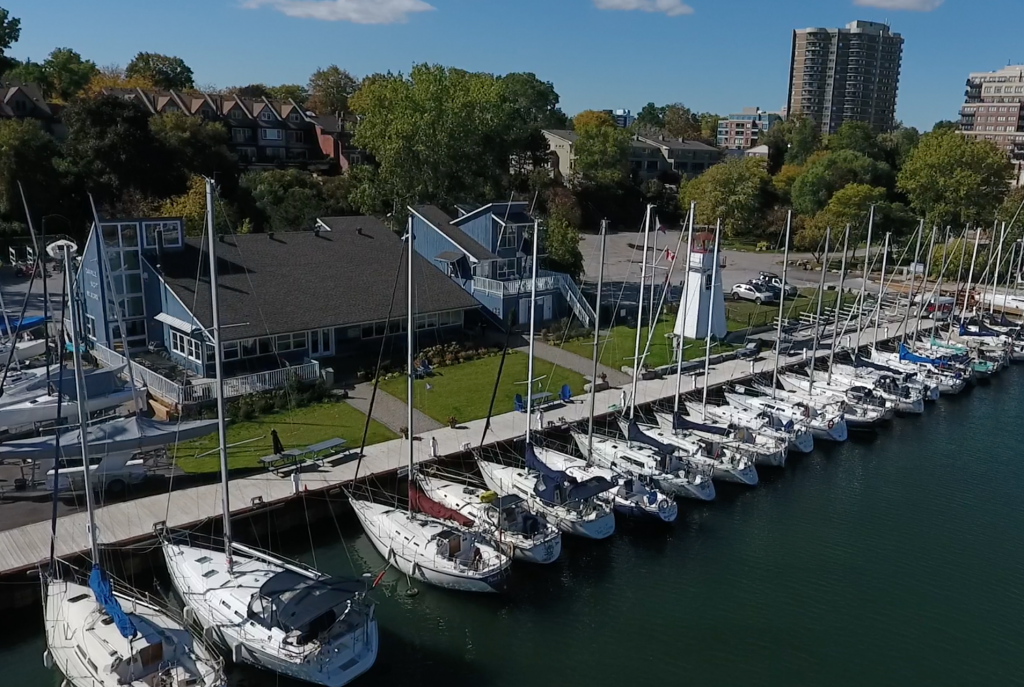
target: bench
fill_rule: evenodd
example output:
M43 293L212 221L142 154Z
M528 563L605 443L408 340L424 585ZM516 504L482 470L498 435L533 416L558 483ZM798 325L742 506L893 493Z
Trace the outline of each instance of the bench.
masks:
M303 463L316 463L321 465L326 453L345 446L347 441L340 438L333 438L302 448L290 449L278 454L273 454L260 458L259 462L272 472L279 473L289 468L299 469Z

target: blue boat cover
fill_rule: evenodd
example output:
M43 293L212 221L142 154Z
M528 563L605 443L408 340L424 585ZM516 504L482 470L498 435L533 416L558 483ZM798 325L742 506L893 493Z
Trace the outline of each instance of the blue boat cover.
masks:
M571 486L568 491L568 495L567 499L570 501L584 501L611 489L615 488L615 485L605 477L598 476L593 477Z
M32 316L20 320L16 318L11 318L10 322L12 330L23 332L27 331L32 328L39 326L46 322L49 318L40 316ZM8 332L7 327L5 322L0 321L0 334L6 335Z
M961 325L959 329L959 335L969 337L1001 336L1001 333L994 330L982 323L975 323L978 329L977 331L971 331L967 329L965 325Z
M525 462L528 469L535 471L554 482L561 483L572 481L576 481L564 472L553 470L538 458L533 448L532 444L527 444L525 451Z
M137 634L137 630L131 618L124 612L114 594L109 580L100 567L94 564L89 577L89 585L95 596L97 601L104 609L108 615L113 621L121 635L127 639L132 639Z
M900 343L899 348L899 360L908 362L942 366L948 363L947 361L940 359L935 359L921 356L910 351L905 344Z
M648 435L642 431L634 420L631 420L627 428L627 441L631 443L635 442L649 446L655 449L659 452L665 455L672 455L677 451L676 447L662 442Z
M687 430L699 431L720 436L726 437L730 435L730 430L723 428L691 421L678 412L673 415L673 429L678 431Z

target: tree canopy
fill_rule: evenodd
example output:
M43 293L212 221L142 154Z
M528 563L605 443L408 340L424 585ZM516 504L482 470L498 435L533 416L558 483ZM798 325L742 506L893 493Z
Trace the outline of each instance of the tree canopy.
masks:
M191 89L195 86L192 69L179 57L163 55L158 53L140 52L129 63L123 72L126 79L140 78L145 79L152 83L155 87L163 89Z
M837 150L839 151L820 154L809 161L791 187L791 197L794 210L805 217L811 217L825 208L834 194L845 186L852 183L883 187L891 184L891 170L884 164L871 159L861 153L850 150Z
M592 185L612 185L622 180L628 172L628 159L630 136L628 132L615 126L600 125L595 123L586 125L581 129L577 129L577 139L574 145L575 159L575 170L581 183Z
M615 122L610 115L606 112L594 110L586 110L579 113L572 119L573 129L578 133L587 128L612 128L616 127Z
M278 232L313 229L317 218L351 214L353 209L349 203L349 180L346 176L318 178L298 170L290 169L249 172L242 177L241 184L250 194L261 215L258 219L258 225L261 230Z
M696 178L681 186L679 195L680 207L686 209L692 200L696 202L696 222L700 224L713 224L720 218L723 223L723 229L726 236L733 237L751 233L761 221L761 214L770 191L770 180L764 160L749 157L731 159L714 166Z
M0 8L0 73L4 73L14 65L15 61L7 55L7 51L20 37L20 19L12 17L7 9Z
M865 122L849 121L840 125L835 133L827 137L826 142L827 150L831 152L846 150L855 152L872 159L879 160L883 159L882 150L877 137L869 125Z
M349 72L333 64L325 68L317 68L310 77L306 90L308 94L305 105L310 109L318 114L340 116L349 109L349 101L358 88L358 82Z

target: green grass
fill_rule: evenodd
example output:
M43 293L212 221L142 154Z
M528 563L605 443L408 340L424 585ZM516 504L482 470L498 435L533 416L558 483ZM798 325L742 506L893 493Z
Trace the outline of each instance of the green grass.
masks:
M729 331L733 331L772 324L779 313L778 303L772 304L758 305L752 301L740 300L733 301L727 294L726 311ZM786 319L799 319L803 312L815 313L817 309L816 288L800 289L799 295L794 299L786 299L784 306ZM822 308L824 311L832 307L837 298L837 291L825 291ZM856 300L856 295L847 295L844 300L844 305L853 304Z
M636 329L625 326L617 326L608 331L607 335L600 344L600 363L615 370L620 370L624 365L632 368L635 345ZM673 360L672 341L666 335L672 332L675 321L675 316L665 316L657 323L645 363L649 369L670 364ZM563 344L564 349L591 360L593 356L593 340L588 338L568 341ZM685 360L703 358L706 350L705 341L687 340L685 350ZM736 349L733 345L712 343L712 355L726 352ZM646 345L649 329L646 325L641 331L641 353Z
M228 424L226 442L230 445L249 440L256 440L228 449L229 469L259 467L259 458L273 453L270 433L271 429L276 429L285 449L307 446L336 437L347 440L350 447L359 447L366 416L348 404L340 401L322 403L260 417L255 420ZM179 444L176 449L176 464L185 472L194 474L215 472L219 470L218 439L215 434ZM367 436L367 444L373 444L397 438L395 434L378 422L372 421ZM213 451L202 458L196 456Z
M435 368L435 374L426 380L416 380L414 388L414 406L430 417L444 424L451 415L461 423L486 417L498 372L501 356L493 356L442 368ZM511 350L505 360L494 406L494 415L512 412L515 394L526 394L526 385L517 383L527 381L528 356ZM584 378L576 372L557 367L546 361L535 358L534 377L547 376L534 385L534 392L549 391L557 395L562 385L567 383L574 395L583 394ZM406 394L406 377L400 376L381 382L381 389L404 401Z

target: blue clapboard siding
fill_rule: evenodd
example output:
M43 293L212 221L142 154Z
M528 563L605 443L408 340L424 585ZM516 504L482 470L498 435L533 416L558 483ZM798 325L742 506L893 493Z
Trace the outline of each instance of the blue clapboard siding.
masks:
M95 324L94 329L94 338L96 342L109 348L109 331L105 308L107 293L101 262L100 249L102 243L99 231L94 227L89 234L83 254L77 278L80 297L84 310L83 314L92 317ZM85 332L85 323L81 321L80 326Z

